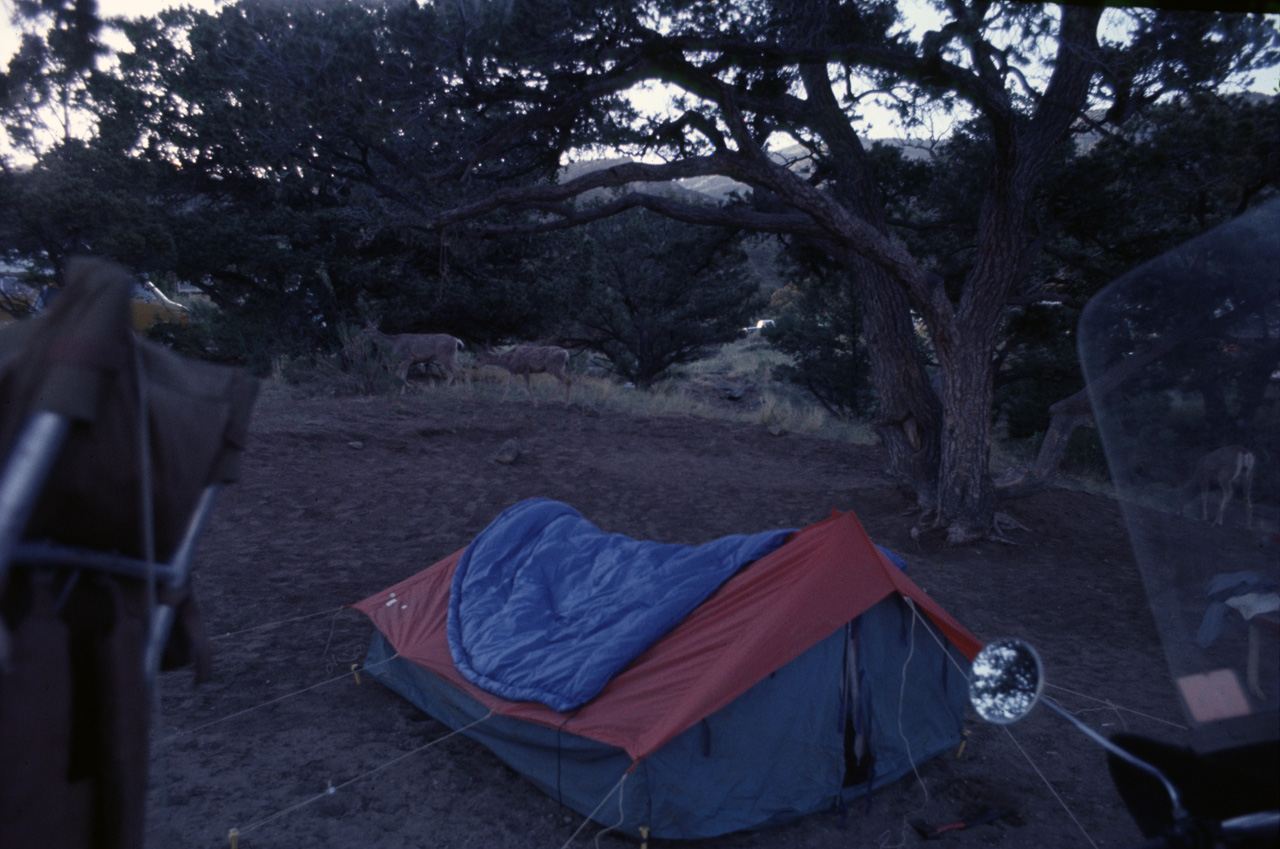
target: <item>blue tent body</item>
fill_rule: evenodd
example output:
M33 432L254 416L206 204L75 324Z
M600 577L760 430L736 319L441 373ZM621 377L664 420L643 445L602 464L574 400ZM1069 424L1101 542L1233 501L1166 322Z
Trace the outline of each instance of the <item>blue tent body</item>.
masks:
M460 553L357 605L378 625L366 661L367 672L446 725L478 741L552 797L579 812L634 835L644 826L653 837L694 839L780 824L865 794L911 772L913 766L959 744L968 692L963 670L978 643L907 580L898 566L870 543L851 513L800 532L734 575L692 614L583 707L560 712L529 702L507 702L470 683L450 662L446 620L456 614L457 602L439 598L455 583ZM681 681L707 681L744 644L771 646L795 639L801 645L787 662L753 672L741 691L677 722L670 734L634 738L610 729L661 707L664 689L681 692ZM865 608L833 625L818 625L822 638L796 637L781 622L794 622L795 616L773 615L792 591L822 618L823 571L843 582L893 585ZM691 676L678 676L685 663L701 664ZM634 739L654 740L653 749Z

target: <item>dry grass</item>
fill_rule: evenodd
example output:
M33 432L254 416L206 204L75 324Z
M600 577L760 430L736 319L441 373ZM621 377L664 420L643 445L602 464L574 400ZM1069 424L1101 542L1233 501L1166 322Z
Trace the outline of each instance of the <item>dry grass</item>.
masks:
M649 417L707 418L759 424L767 428L871 445L876 438L868 425L835 418L798 388L775 381L772 371L789 359L756 336L724 346L712 356L674 371L672 378L644 391L625 384L593 367L589 357L577 354L569 367L572 380L571 404L575 407ZM354 328L342 331L343 351L311 363L277 358L269 381L276 396L304 397L392 394L400 385L367 337ZM439 392L466 392L469 396L497 401L507 394L507 403L529 403L522 379L513 379L508 391L506 373L496 369L474 367L471 357L463 356L462 364L471 380L447 389L432 371L428 377L420 366L411 373L412 393L430 395ZM545 375L532 375L532 387L539 404L559 405L563 398L561 384ZM727 401L707 388L714 384L743 386L747 401Z
M773 379L775 367L789 362L789 358L757 335L725 345L709 357L672 371L672 377L647 390L636 389L603 372L588 355L575 353L568 369L573 382L570 402L575 408L648 417L677 417L715 419L756 424L768 428L858 444L874 444L878 438L868 423L837 419L798 387ZM392 394L399 391L399 382L364 334L355 328L343 331L343 351L311 363L280 359L274 363L270 380L275 396L308 397ZM417 395L464 392L473 397L496 401L507 395L507 404L530 403L522 379L513 379L508 392L506 373L498 369L474 367L473 358L464 354L459 361L471 380L447 388L437 369L425 374L421 365L410 372L411 392ZM563 404L562 384L546 375L532 375L532 388L540 405ZM712 387L729 385L744 388L742 400L728 401ZM1006 466L1019 458L999 454L997 462Z
M724 345L712 356L689 365L678 372L683 376L710 373L720 373L730 377L753 380L763 383L771 383L773 370L780 365L793 363L792 359L775 348L757 335Z

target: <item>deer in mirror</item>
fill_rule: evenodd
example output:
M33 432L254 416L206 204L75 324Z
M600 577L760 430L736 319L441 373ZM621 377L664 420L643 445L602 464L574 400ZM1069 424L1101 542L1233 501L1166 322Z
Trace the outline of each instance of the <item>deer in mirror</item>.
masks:
M1207 453L1199 461L1192 479L1188 486L1192 491L1191 501L1198 493L1202 508L1202 519L1209 520L1208 500L1209 491L1215 487L1221 491L1221 499L1214 525L1223 525L1226 508L1236 489L1240 490L1246 507L1246 527L1252 527L1252 512L1251 490L1256 458L1255 454L1247 448L1237 445L1228 445Z

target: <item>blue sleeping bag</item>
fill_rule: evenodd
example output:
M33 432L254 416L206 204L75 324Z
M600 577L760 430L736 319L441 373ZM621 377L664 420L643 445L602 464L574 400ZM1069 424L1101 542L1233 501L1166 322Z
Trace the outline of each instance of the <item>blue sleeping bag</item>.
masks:
M512 701L537 701L561 713L580 706L598 694L613 676L681 621L740 568L779 547L792 530L726 536L698 546L656 543L603 532L569 505L546 499L529 499L506 509L474 540L458 561L451 589L448 616L448 639L454 665L467 680L490 692Z

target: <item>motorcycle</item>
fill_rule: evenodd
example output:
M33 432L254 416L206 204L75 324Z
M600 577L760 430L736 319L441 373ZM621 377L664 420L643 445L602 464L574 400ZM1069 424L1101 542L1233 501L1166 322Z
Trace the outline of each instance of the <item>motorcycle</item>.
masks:
M1044 663L1034 647L1016 638L993 641L974 659L970 700L981 719L1001 725L1016 722L1041 703L1105 749L1114 784L1151 849L1279 846L1280 838L1280 536L1274 502L1280 491L1280 220L1280 200L1273 200L1123 276L1092 299L1081 317L1077 341L1097 429L1143 581L1143 585L1187 727L1186 740L1164 741L1133 734L1102 736L1044 694Z

